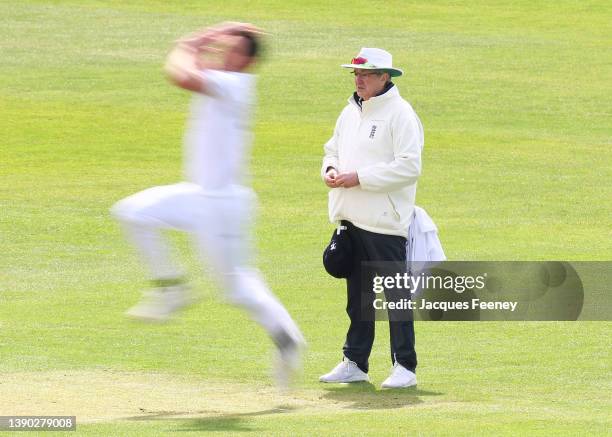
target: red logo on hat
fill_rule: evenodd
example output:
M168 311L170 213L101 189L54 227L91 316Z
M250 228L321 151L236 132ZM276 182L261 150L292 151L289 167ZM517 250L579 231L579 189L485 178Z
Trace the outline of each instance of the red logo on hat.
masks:
M357 57L352 59L351 64L358 65L364 64L368 62L366 58L361 57Z

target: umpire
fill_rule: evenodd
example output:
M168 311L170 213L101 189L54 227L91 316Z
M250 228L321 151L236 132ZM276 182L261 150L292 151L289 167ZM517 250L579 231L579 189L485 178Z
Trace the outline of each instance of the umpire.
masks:
M368 381L368 360L374 340L375 322L364 318L361 313L361 263L369 261L390 261L401 262L406 260L405 242L414 208L417 180L421 171L421 152L424 142L423 126L411 105L401 97L397 88L391 79L403 75L402 70L393 67L391 54L378 48L362 48L358 55L342 67L352 69L355 79L356 89L337 120L333 135L324 147L325 151L322 168L322 177L329 189L329 220L339 225L338 232L346 233L343 239L348 240L351 247L352 268L347 274L347 311L350 323L343 349L343 359L334 369L319 378L321 382L336 383ZM414 344L414 325L412 321L390 321L390 339L393 368L391 374L382 384L383 389L416 386L415 370L417 362Z

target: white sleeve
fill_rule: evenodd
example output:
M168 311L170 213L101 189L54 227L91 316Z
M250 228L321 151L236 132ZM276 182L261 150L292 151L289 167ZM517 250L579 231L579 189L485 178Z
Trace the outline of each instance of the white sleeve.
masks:
M362 190L377 192L392 192L415 183L421 173L421 153L423 145L423 131L421 123L415 113L411 109L402 112L392 124L391 129L394 159L390 162L377 164L358 169L358 176Z
M321 171L321 177L324 178L326 171L329 167L333 167L339 170L338 146L338 142L339 134L341 126L341 121L343 113L341 113L337 120L332 137L327 141L324 147L325 157L324 155Z

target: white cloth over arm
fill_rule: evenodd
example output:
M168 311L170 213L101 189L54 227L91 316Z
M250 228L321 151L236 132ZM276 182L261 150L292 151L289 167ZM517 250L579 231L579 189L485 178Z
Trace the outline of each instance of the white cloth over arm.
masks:
M438 236L438 231L437 227L431 218L423 208L415 206L415 209L412 222L409 228L408 238L406 244L408 268L413 267L414 263L444 261L447 259Z

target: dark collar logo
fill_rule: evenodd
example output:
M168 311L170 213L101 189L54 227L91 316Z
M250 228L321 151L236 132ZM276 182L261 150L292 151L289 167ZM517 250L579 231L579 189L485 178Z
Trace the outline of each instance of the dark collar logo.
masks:
M377 126L376 125L372 125L371 131L369 137L371 139L373 139L375 135L377 128Z

